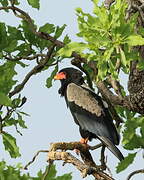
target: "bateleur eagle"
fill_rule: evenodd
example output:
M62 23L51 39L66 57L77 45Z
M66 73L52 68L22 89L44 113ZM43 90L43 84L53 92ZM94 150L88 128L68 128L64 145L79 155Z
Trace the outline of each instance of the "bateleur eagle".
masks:
M119 149L115 146L119 144L120 139L114 124L113 125L113 120L109 112L108 107L106 107L101 97L96 94L90 89L88 88L84 82L84 79L82 75L82 72L76 69L69 67L71 68L65 68L59 71L59 73L53 78L56 80L60 80L61 82L61 86L58 92L63 96L65 97L66 103L71 112L75 122L79 127L80 135L81 133L82 138L87 139L91 141L94 137L98 139L117 157L120 161L124 159L123 155L122 154Z

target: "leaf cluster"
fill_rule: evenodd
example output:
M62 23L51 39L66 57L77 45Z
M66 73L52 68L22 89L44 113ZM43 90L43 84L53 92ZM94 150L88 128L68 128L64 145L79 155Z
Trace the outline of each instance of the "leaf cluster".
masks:
M45 174L40 170L37 174L37 176L35 177L30 176L30 174L29 173L25 174L27 173L22 174L21 172L22 168L22 165L20 163L15 166L16 167L8 165L7 165L5 161L1 161L0 164L0 179L3 180L37 180L42 179ZM45 176L45 180L71 180L72 178L71 173L62 175L63 176L56 176L56 172L57 173L55 165L52 165L50 168L50 169L49 173ZM49 168L48 166L46 169Z

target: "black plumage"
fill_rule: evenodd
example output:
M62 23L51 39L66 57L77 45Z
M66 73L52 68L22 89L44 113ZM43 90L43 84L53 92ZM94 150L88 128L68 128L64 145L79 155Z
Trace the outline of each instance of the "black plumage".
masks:
M66 68L64 69L63 69L56 75L54 79L57 79L61 81L61 88L59 89L59 93L60 95L65 97L66 103L70 110L73 116L74 120L77 125L79 125L79 130L82 137L86 139L91 140L94 138L98 138L120 161L123 159L123 155L115 145L118 145L120 140L119 136L115 127L111 116L109 112L107 107L105 107L101 97L96 94L85 85L83 75L82 77L82 72L76 69L72 68Z

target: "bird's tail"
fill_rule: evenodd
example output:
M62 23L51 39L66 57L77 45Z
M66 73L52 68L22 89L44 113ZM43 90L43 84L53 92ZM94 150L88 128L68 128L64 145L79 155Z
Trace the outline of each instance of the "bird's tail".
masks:
M98 137L106 146L121 162L124 158L124 157L118 148L107 138L102 136L98 136Z

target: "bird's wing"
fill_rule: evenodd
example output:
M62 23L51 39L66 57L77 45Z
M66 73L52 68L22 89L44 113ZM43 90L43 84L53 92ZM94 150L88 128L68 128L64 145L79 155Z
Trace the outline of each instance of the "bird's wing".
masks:
M82 129L90 132L100 137L104 137L108 139L114 144L118 144L119 138L119 137L115 128L114 124L112 123L112 119L105 108L104 107L101 98L95 94L94 94L89 90L77 85L73 83L70 83L67 88L67 99L68 105L73 115L77 121L79 125Z

